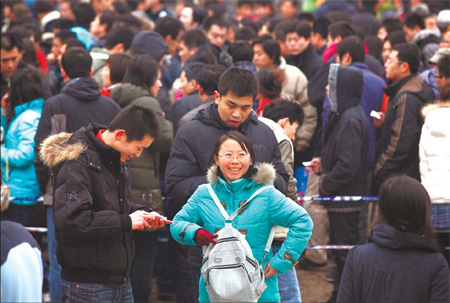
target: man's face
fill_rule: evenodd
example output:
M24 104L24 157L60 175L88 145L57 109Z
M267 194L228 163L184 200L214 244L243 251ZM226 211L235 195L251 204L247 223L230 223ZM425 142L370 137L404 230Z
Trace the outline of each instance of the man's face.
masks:
M406 35L406 39L407 41L411 41L417 33L418 31L415 29L411 29L406 26L403 26L403 29Z
M169 40L166 40L166 41L168 45L167 53L175 57L177 49L179 48L179 44L180 38L183 32L181 30L178 34L178 35L174 40L169 34Z
M182 71L180 77L180 88L183 94L183 96L187 96L188 95L193 91L191 83L192 82L187 79L185 71Z
M237 128L247 119L251 112L252 108L253 100L252 96L237 97L233 93L229 91L226 95L220 96L216 91L215 94L216 102L218 105L218 112L220 117L223 122L229 126Z
M440 74L439 70L435 76L436 81L439 91L439 99L442 101L446 101L450 100L450 78L447 78Z
M253 61L256 66L260 69L273 67L273 61L269 56L264 50L261 44L255 44L253 48L254 54Z
M227 33L227 28L225 27L219 27L219 26L214 24L214 26L213 24L207 33L206 31L206 35L209 40L209 42L221 48L224 45Z
M253 8L251 5L245 4L246 5L242 5L236 9L241 19L251 18L253 15Z
M112 8L112 0L94 0L96 1L91 1L93 7L96 13L97 13L103 10L111 10Z
M194 48L191 50L190 51L182 39L179 44L179 50L178 54L181 60L181 63L184 65L190 57L196 53L196 48Z
M401 69L401 65L405 63L399 61L397 56L399 51L393 50L390 54L385 64L386 78L390 79L394 81L399 80L404 77L404 76Z
M137 140L127 141L126 135L124 135L119 139L115 142L115 146L113 148L119 152L121 156L120 161L123 163L134 157L139 157L144 149L149 147L154 140L151 136L147 134L142 140Z
M57 58L61 55L61 51L62 43L60 39L61 38L55 37L53 40L52 48L51 49L51 53Z
M300 37L297 32L286 33L286 37L285 39L288 50L291 55L298 55L302 53L308 46L310 42L309 39L305 39L305 37Z
M17 47L14 47L12 50L8 51L2 48L1 51L1 73L4 77L9 78L11 77L12 73L16 70L22 55L19 51Z
M430 17L426 17L424 21L425 27L426 28L432 31L440 30L437 24L437 20L435 16L428 16Z
M280 11L281 13L285 19L289 19L293 18L296 12L297 12L297 8L293 5L291 1L285 1L281 4Z
M299 124L300 123L296 122L291 123L288 118L287 121L284 126L283 128L288 138L292 141L294 141L295 137L295 134L299 126Z
M97 15L94 19L90 24L90 27L89 32L97 37L102 37L105 35L105 31L104 26L101 25L100 21L100 17L97 13Z
M382 26L378 29L377 36L381 41L385 41L384 40L388 35L388 33L385 27L383 26Z
M382 54L383 62L386 63L387 59L388 61L389 56L392 51L392 47L390 42L389 41L385 41L383 45Z
M75 17L71 8L71 6L70 2L61 2L60 5L60 12L61 18L65 18L73 20L75 20Z
M255 9L255 15L259 18L269 17L270 16L272 12L270 8L270 6L266 5L256 4Z
M179 19L184 25L185 29L188 30L194 28L193 23L193 9L190 7L184 7L181 12Z

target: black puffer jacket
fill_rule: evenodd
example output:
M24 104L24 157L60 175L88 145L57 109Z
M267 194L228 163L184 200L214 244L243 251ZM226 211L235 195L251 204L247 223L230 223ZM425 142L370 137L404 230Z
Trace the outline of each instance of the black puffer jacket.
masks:
M319 190L321 196L356 196L365 195L367 188L369 133L368 124L363 110L359 103L361 99L363 90L363 75L359 69L352 67L344 67L332 63L330 70L329 92L332 109L326 131L321 161L322 167ZM331 202L328 209L336 207L341 208L341 203ZM353 206L352 202L343 202L347 206Z
M88 128L82 128L73 134L63 133L52 136L45 140L41 152L41 156L44 163L55 168L57 172L55 183L54 206L54 216L58 246L57 251L58 262L62 265L62 278L71 281L86 283L112 284L119 285L129 280L131 266L134 255L134 245L130 235L132 224L129 214L139 209L150 210L140 205L131 204L128 177L128 170L125 164L120 164L120 153L100 141L96 136L99 131L106 127L91 124Z
M356 247L350 250L346 262L339 289L337 302L347 303L380 302L449 302L450 296L449 287L449 272L446 261L442 255L436 251L435 245L425 237L400 231L386 224L379 224L374 227L373 238L373 243Z
M278 147L278 143L272 130L264 124L258 121L257 115L252 111L250 115L237 129L226 125L221 119L218 113L216 104L211 104L211 106L198 112L196 118L179 129L174 140L166 170L166 182L168 189L168 193L171 198L171 216L177 213L195 191L199 185L207 183L206 177L206 173L210 165L209 161L215 144L220 137L230 130L236 130L246 135L252 141L255 152L255 161L272 163L275 167L277 171L277 177L275 183L276 188L284 193L286 190L287 181L289 177L281 160L281 155Z
M423 81L421 77L417 75L411 75L400 80L385 89L386 93L389 97L388 107L386 111L385 118L381 130L380 150L382 153L375 167L375 178L381 183L393 174L402 173L414 178L420 181L419 162L419 156L418 151L423 119L421 112L422 107L434 99L434 93L431 87Z

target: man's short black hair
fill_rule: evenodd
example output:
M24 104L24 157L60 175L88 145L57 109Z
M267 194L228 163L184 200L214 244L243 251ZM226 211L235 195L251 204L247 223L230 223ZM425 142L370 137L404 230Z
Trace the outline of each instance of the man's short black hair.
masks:
M112 84L118 83L122 82L123 79L127 68L131 61L131 56L127 54L117 53L109 56L110 57L106 60L106 64L109 66L110 74L110 80Z
M235 63L241 61L245 61L252 62L254 53L253 54L253 49L251 45L248 43L244 41L237 41L234 43L230 44L227 51L233 59L234 64Z
M402 30L398 30L391 33L385 38L384 42L389 41L392 47L398 44L404 43L408 43L407 42L405 35L405 32Z
M208 39L204 33L204 32L198 29L190 29L192 30L185 31L182 35L180 39L182 41L183 41L186 46L189 50L191 50L196 47L199 48L208 42Z
M65 51L62 57L61 63L64 70L69 78L72 79L80 77L89 77L91 69L92 63L92 58L89 53L85 48L77 47L73 47Z
M303 125L304 115L303 110L301 106L295 102L291 102L282 98L281 100L274 101L266 105L263 110L263 117L267 118L277 123L281 119L288 118L290 123L298 122L299 126Z
M115 12L111 10L102 10L99 14L99 23L102 24L106 24L106 32L109 32L111 29L115 21L118 19L119 15Z
M280 4L280 7L283 3L287 2L291 2L294 7L299 7L300 5L299 1L297 0L282 0Z
M90 26L90 23L95 19L96 15L96 14L91 4L89 3L83 2L78 3L75 8L71 8L75 16L76 22L79 26L83 27L89 30Z
M121 1L114 1L113 3L112 1L112 6L115 12L119 14L119 15L123 15L129 13L133 12L132 11L128 4L128 3Z
M255 5L255 1L251 0L238 0L237 5L237 7L240 7L244 5L248 5L252 7Z
M334 39L339 36L343 39L349 36L355 35L356 33L350 23L343 21L342 21L331 24L328 30L330 35L332 39Z
M221 28L229 28L229 24L225 18L223 18L215 16L210 16L204 20L203 25L204 31L207 32L210 30L213 25L216 25Z
M124 50L127 51L130 47L135 34L135 32L132 28L123 26L114 26L112 30L106 35L104 47L107 49L111 49L115 47L116 45L120 43L124 45Z
M237 40L249 42L253 40L253 39L257 37L257 34L253 28L249 26L245 26L241 28L240 28L237 30L236 30L234 35L235 41L239 41Z
M195 80L197 81L199 76L201 73L205 65L204 63L198 62L191 62L185 64L182 69L185 73L186 78L188 81Z
M156 23L154 31L160 33L165 39L169 34L174 41L178 36L180 32L184 30L184 26L182 22L174 17L167 16L158 20Z
M202 24L204 20L208 15L208 10L202 6L198 5L190 4L192 5L186 5L187 7L191 7L193 11L192 15L194 24L195 23L197 23L200 25Z
M385 27L386 30L389 34L393 32L398 30L402 30L402 21L397 17L387 17L382 20L380 26L379 24L379 28L381 27Z
M311 32L311 27L310 27L308 22L304 21L298 21L294 23L294 27L293 28L291 27L286 28L286 34L296 32L299 37L303 37L307 40L310 36Z
M307 13L303 12L299 14L295 17L298 21L300 21L311 22L311 23L315 21L316 18L315 17L312 13Z
M450 55L448 54L439 60L438 64L438 69L440 76L442 76L448 79L449 77L450 79Z
M69 48L76 47L86 48L86 47L82 42L75 38L71 38L73 39L69 39L62 43L66 45L66 52Z
M64 29L66 30L62 30L55 35L55 38L59 38L62 44L63 44L67 41L71 39L77 39L77 34L68 29Z
M121 110L108 126L108 131L113 132L116 130L121 129L125 130L127 138L127 142L130 142L134 140L138 141L143 140L146 135L150 135L152 138L157 139L160 133L158 124L157 119L154 113L150 108L143 105L135 104L131 104Z
M402 44L398 44L392 48L394 49L392 50L398 51L397 58L399 62L408 63L411 75L412 74L416 74L418 70L421 56L419 48L414 44L406 43Z
M405 20L404 24L407 28L412 29L414 29L416 25L417 26L421 29L424 29L425 27L423 18L420 15L416 14L410 14Z
M322 38L326 40L328 36L328 29L331 24L331 21L326 17L320 17L314 21L312 31L314 33L319 33L319 34Z
M246 69L231 67L226 70L221 76L219 80L218 89L220 95L224 97L227 93L231 93L238 97L244 97L251 96L254 100L258 93L258 82L256 76L250 71Z
M338 45L336 50L338 55L341 60L346 53L350 54L351 58L352 58L352 62L360 62L364 63L365 61L365 48L364 43L359 37L355 36L351 36L344 38Z
M75 21L71 19L65 18L58 18L53 21L53 29L68 30L75 26Z
M1 49L3 49L7 51L10 51L16 47L17 48L19 52L23 50L22 39L19 34L13 33L3 33L1 36Z
M275 35L275 39L278 41L285 41L286 31L288 27L292 26L292 24L296 21L292 20L284 20L276 24L273 31Z
M144 87L144 88L148 89L156 82L158 78L158 74L160 70L158 64L154 58L148 55L134 55L125 73L123 80L124 83L130 83L136 86Z
M224 66L217 64L215 65L209 64L204 66L197 80L198 85L201 86L204 92L208 96L212 96L216 90L218 92L218 85L220 77L226 69Z
M261 36L254 40L252 44L253 47L258 44L262 44L261 45L265 53L273 60L274 64L278 66L282 63L280 58L281 54L281 50L279 45L277 41L274 40L271 36L266 34L266 35Z
M34 1L36 2L33 4L33 10L36 15L42 13L50 12L54 10L55 8L52 2L48 0L42 0L38 1Z

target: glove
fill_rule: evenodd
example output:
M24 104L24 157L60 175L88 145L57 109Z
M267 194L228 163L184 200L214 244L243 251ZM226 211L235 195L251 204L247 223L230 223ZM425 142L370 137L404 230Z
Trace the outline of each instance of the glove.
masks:
M203 229L199 229L196 233L194 237L194 242L195 242L197 246L201 246L208 245L211 243L215 245L216 244L217 244L216 240L213 238L217 238L218 235L209 233L207 230Z

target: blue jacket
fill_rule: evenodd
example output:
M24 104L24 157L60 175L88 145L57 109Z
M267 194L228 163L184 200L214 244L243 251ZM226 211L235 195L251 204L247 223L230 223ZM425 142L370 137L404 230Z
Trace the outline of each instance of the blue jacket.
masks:
M1 115L1 124L5 131L5 144L1 144L1 163L3 174L3 180L7 181L5 168L6 160L8 158L9 166L9 184L11 188L11 197L22 198L40 197L40 192L33 162L35 158L34 146L35 144L34 139L42 112L44 99L40 98L30 102L24 103L15 107L15 115L9 125L6 124L6 118ZM35 204L36 200L32 201L15 199L13 203L25 205Z
M280 272L286 272L300 256L306 246L311 234L313 226L312 220L304 209L277 190L273 188L264 191L257 196L241 214L237 216L233 222L233 227L244 233L255 257L260 264L263 260L264 251L271 228L274 224L290 228L287 237L278 253L274 256L270 253L266 257L263 267L270 261L271 265ZM174 222L171 226L171 233L175 240L183 244L195 245L194 237L198 229L204 228L212 234L224 227L224 218L216 206L205 185L201 185L174 218ZM272 165L263 163L256 165L257 171L250 179L242 178L227 184L217 173L217 165L208 170L208 179L220 201L224 201L226 211L230 215L238 208L241 202L247 199L259 188L267 184L272 184L275 179L275 170ZM258 302L280 302L280 297L276 275L266 280L267 288ZM200 302L209 302L203 277L200 277Z

